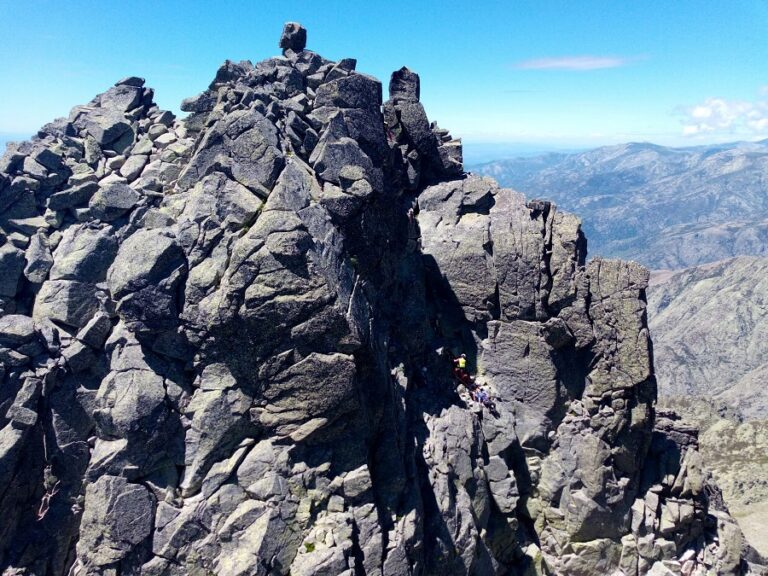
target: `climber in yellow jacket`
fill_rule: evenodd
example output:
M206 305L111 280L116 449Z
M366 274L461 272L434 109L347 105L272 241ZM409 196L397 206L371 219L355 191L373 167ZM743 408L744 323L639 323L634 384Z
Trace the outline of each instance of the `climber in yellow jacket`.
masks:
M467 371L467 359L466 354L462 353L461 355L453 360L454 366L454 373L459 380L463 382L466 380L469 375Z

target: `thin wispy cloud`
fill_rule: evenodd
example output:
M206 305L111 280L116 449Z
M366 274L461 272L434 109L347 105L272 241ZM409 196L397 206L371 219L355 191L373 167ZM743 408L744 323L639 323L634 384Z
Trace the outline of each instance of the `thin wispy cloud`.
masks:
M723 98L709 98L698 105L683 107L676 112L682 116L683 132L685 136L695 136L719 134L725 134L758 136L768 134L768 101L765 90L761 87L758 91L761 97L752 101L744 100L731 100Z
M614 68L626 66L644 58L636 56L632 57L603 56L586 55L582 56L572 56L550 57L531 59L519 62L514 65L515 68L523 70L553 70L586 71Z

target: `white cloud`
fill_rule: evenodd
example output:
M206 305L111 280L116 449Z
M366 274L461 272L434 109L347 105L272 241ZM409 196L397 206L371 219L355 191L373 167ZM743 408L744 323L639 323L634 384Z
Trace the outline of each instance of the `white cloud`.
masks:
M639 59L637 56L632 58L609 56L569 56L545 58L532 59L520 62L515 64L515 68L526 70L560 70L585 71L621 67Z
M768 130L768 99L764 98L767 94L762 86L759 91L761 97L753 101L743 100L730 100L722 98L709 98L699 104L684 108L680 111L683 125L682 131L684 136L697 136L707 134L731 134L735 136L759 136L765 134Z

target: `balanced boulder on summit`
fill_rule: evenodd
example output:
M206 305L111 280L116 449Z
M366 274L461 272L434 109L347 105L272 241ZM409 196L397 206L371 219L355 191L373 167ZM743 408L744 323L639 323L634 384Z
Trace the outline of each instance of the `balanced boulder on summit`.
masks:
M283 51L284 55L286 50L291 50L295 52L300 52L305 49L307 38L307 32L305 28L299 24L294 22L290 22L285 24L280 40L279 46Z

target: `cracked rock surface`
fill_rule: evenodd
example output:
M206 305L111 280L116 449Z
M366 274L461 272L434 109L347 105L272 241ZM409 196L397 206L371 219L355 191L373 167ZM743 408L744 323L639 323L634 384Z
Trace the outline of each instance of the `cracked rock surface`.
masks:
M42 127L33 140L10 146L0 162L0 511L0 573L7 575L328 575L760 574L760 557L746 545L698 456L696 430L655 409L656 387L644 300L649 273L637 264L606 260L586 261L586 241L574 216L462 171L461 143L429 119L419 99L420 77L405 67L393 73L386 102L380 81L357 71L353 58L334 63L306 49L306 29L290 22L279 40L283 55L257 63L225 61L206 91L183 102L184 120L158 108L141 78L127 78L64 118ZM452 381L450 355L464 352L478 381L495 399L496 411L485 409Z

